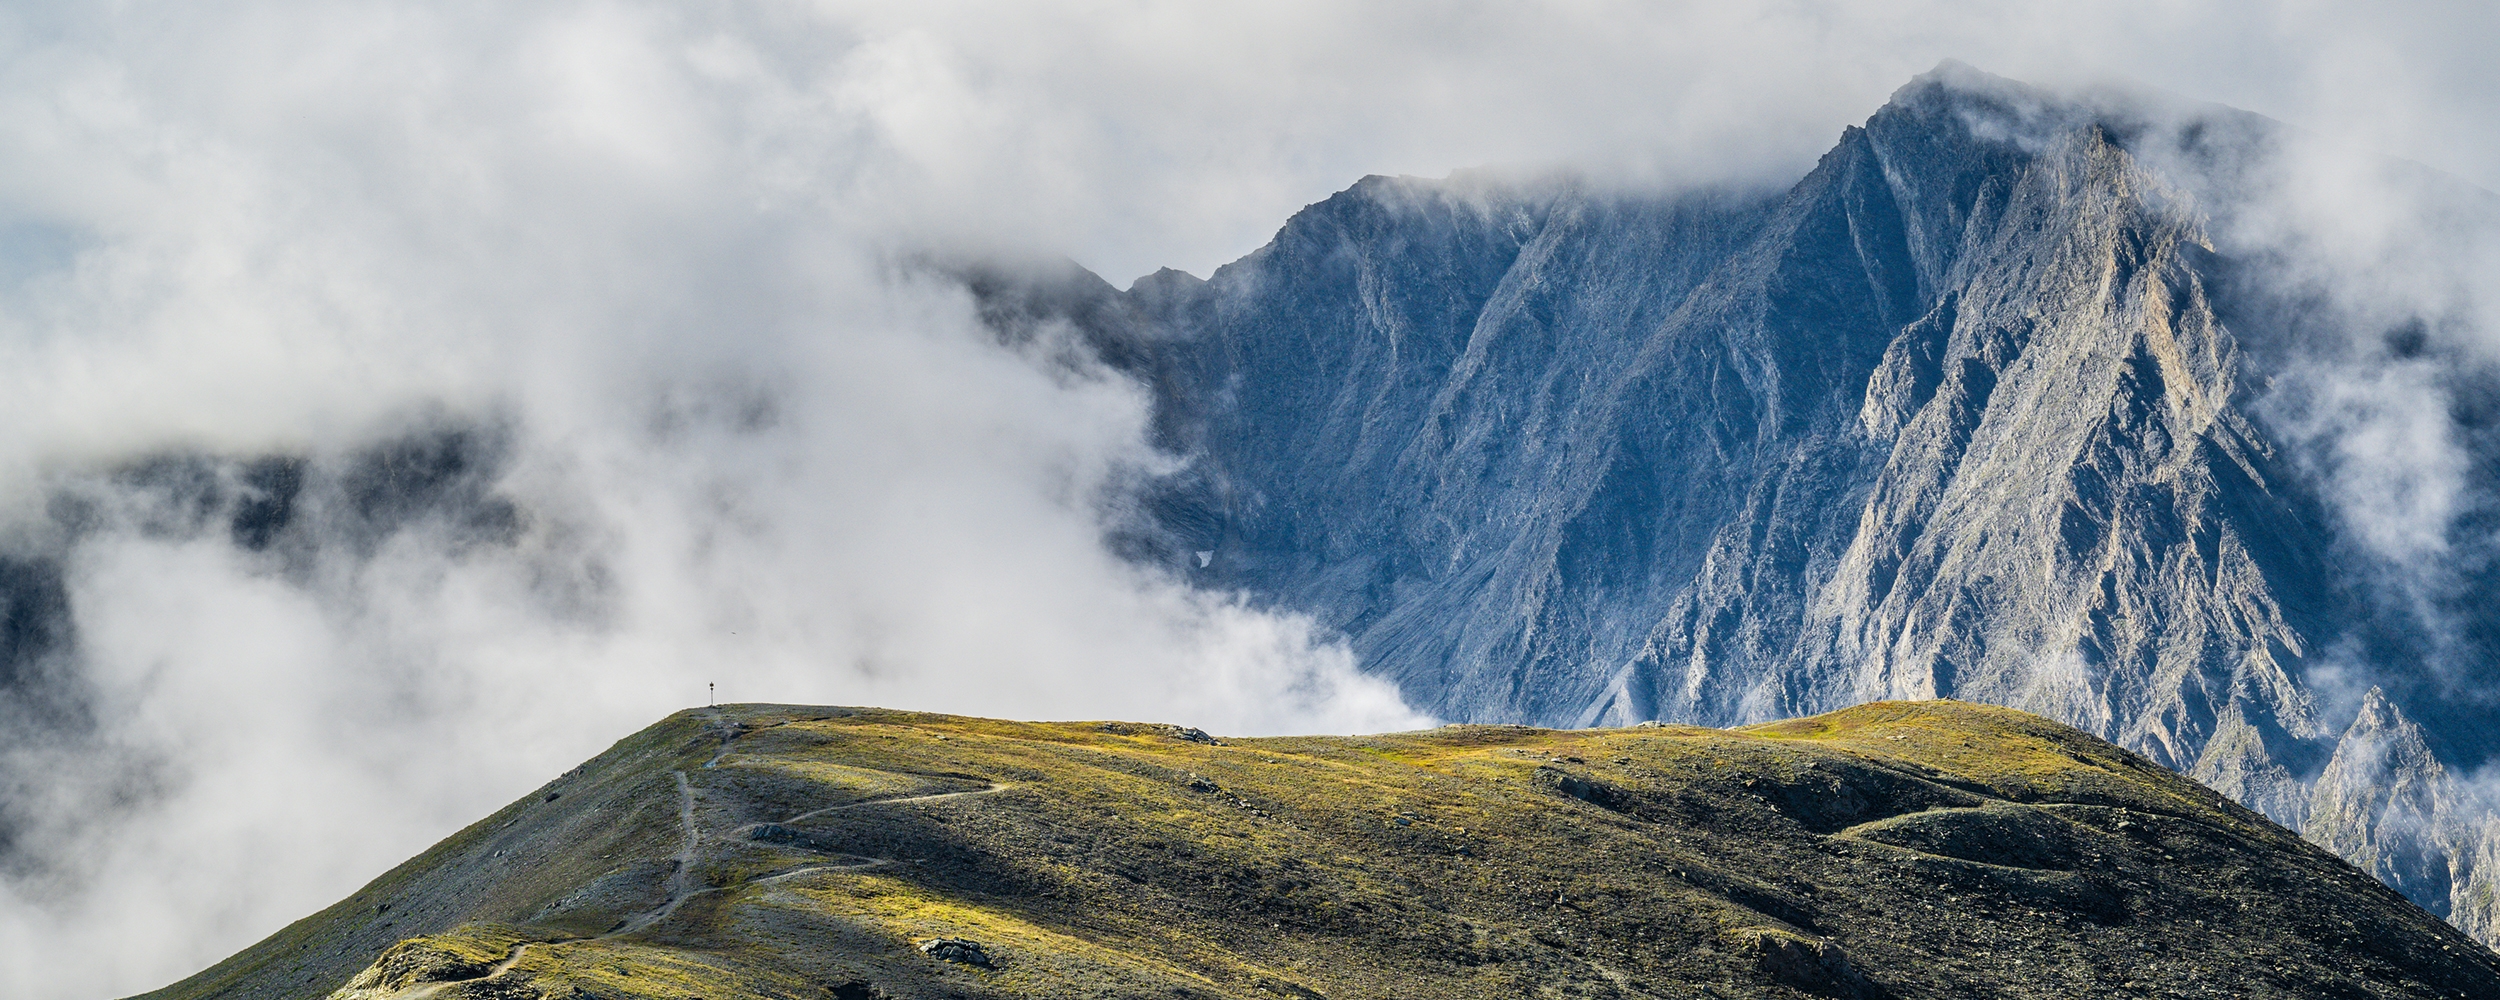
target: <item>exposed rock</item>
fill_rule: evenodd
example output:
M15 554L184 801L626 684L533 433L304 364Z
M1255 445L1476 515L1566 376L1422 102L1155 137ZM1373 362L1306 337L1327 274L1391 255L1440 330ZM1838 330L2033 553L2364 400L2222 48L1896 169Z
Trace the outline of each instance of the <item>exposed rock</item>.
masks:
M1152 735L1189 742L1221 746L1222 742L1200 729L1170 724L1151 724L1112 722L1099 725L1097 730L1122 735Z
M2369 675L2456 767L2478 767L2497 751L2500 633L2500 559L2487 535L2500 499L2476 493L2434 594L2372 593L2372 554L2349 538L2315 441L2282 427L2336 322L2311 289L2280 284L2269 248L2230 243L2285 127L2241 111L2055 95L1949 64L1908 84L1789 189L1641 193L1560 180L1370 178L1293 216L1270 243L1203 280L1164 271L1121 293L1086 273L984 279L981 290L1029 317L1049 303L1155 395L1157 442L1188 462L1143 497L1121 547L1195 581L1315 615L1417 705L1445 719L1580 726L1659 720L1726 726L1887 698L1956 697L2035 710L2127 746L2297 828L2327 802L2322 835L2442 913L2471 876L2483 813L2461 805L2446 833L2413 835L2412 800L2313 790L2347 728L2315 677ZM2462 355L2451 366L2452 434L2484 481L2500 482L2499 374ZM2500 230L2500 199L2427 175L2453 209L2441 224Z
M940 938L922 942L917 946L921 952L939 960L990 969L994 963L984 946L978 942L963 938Z
M2369 691L2356 718L2337 743L2333 758L2315 783L2305 834L2445 917L2455 910L2454 888L2470 881L2491 819L2487 810L2473 810L2458 798L2447 773L2424 741L2422 730L2375 688Z

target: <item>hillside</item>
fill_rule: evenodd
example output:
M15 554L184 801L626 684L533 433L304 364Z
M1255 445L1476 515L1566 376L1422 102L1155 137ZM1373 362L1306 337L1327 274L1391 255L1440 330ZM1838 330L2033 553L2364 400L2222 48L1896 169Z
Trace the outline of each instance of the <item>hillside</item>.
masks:
M436 846L348 898L149 1000L664 998L1153 997L2070 997L2104 996L2459 997L2500 995L2500 959L2342 861L2195 783L2092 736L2013 710L1948 701L1879 704L1730 731L1668 725L1586 731L1467 725L1385 736L1224 739L1162 724L1010 722L868 709L735 706L679 712Z

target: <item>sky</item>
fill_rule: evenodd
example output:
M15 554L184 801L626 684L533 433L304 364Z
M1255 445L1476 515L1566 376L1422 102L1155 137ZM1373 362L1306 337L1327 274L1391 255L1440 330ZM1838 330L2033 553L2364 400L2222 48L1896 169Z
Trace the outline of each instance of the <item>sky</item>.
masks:
M1896 87L1948 57L2040 84L2126 80L2296 123L2331 147L2407 157L2485 188L2500 188L2500 67L2484 49L2500 15L2473 4L2169 3L1233 3L35 2L0 9L0 547L0 574L52 580L75 618L75 648L44 667L71 707L1 719L0 808L12 838L0 876L0 994L34 1000L122 995L167 984L277 929L717 684L723 700L867 704L1022 717L1156 719L1233 733L1382 731L1430 724L1307 621L1187 587L1109 556L1099 539L1120 485L1172 461L1146 447L1141 393L1042 344L1004 348L978 327L964 293L907 266L916 254L1065 254L1120 285L1164 265L1202 274L1259 246L1291 212L1367 175L1567 167L1637 185L1792 179ZM2317 387L2319 436L2411 444L2347 448L2398 554L2447 516L2462 469L2417 412L2424 375L2396 366ZM298 470L292 533L261 550L238 545L220 518L265 493L265 467ZM2268 238L2368 248L2390 229L2288 213ZM446 473L420 504L378 507L363 483L420 466Z

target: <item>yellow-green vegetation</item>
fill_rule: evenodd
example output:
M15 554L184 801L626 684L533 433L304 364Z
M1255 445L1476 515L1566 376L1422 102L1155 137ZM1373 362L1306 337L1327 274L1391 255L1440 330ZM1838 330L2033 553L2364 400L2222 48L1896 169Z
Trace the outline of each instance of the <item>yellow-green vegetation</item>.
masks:
M2208 791L2097 739L2022 713L1958 702L1886 703L1732 731L1673 726L1567 731L1476 725L1380 736L1212 740L1177 727L1113 723L1027 723L863 709L732 706L679 713L414 859L349 899L154 997L496 1000L989 997L1667 997L2500 996L2493 956L2346 865Z

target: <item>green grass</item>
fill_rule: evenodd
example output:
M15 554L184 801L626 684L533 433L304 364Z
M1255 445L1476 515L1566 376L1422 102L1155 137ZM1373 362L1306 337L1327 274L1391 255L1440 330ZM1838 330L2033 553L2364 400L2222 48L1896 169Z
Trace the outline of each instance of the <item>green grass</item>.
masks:
M748 706L682 713L623 742L570 777L484 820L333 908L158 997L313 997L494 998L1221 997L1738 996L2086 996L2130 982L2186 987L2261 954L2293 972L2242 995L2318 996L2340 982L2374 995L2411 996L2499 982L2434 919L2390 900L2364 877L2203 789L2100 741L2019 712L1951 702L1887 703L1734 731L1679 727L1568 731L1470 725L1372 737L1240 739L1212 747L1139 726L985 720L899 712ZM938 936L980 940L998 962L986 969L934 960L917 946ZM679 874L678 773L696 791L697 864ZM2375 927L2376 952L2339 944L2343 920ZM471 976L533 940L501 976ZM377 933L374 907L388 903L402 923ZM782 824L778 841L741 836L757 823ZM675 897L668 919L637 924Z

